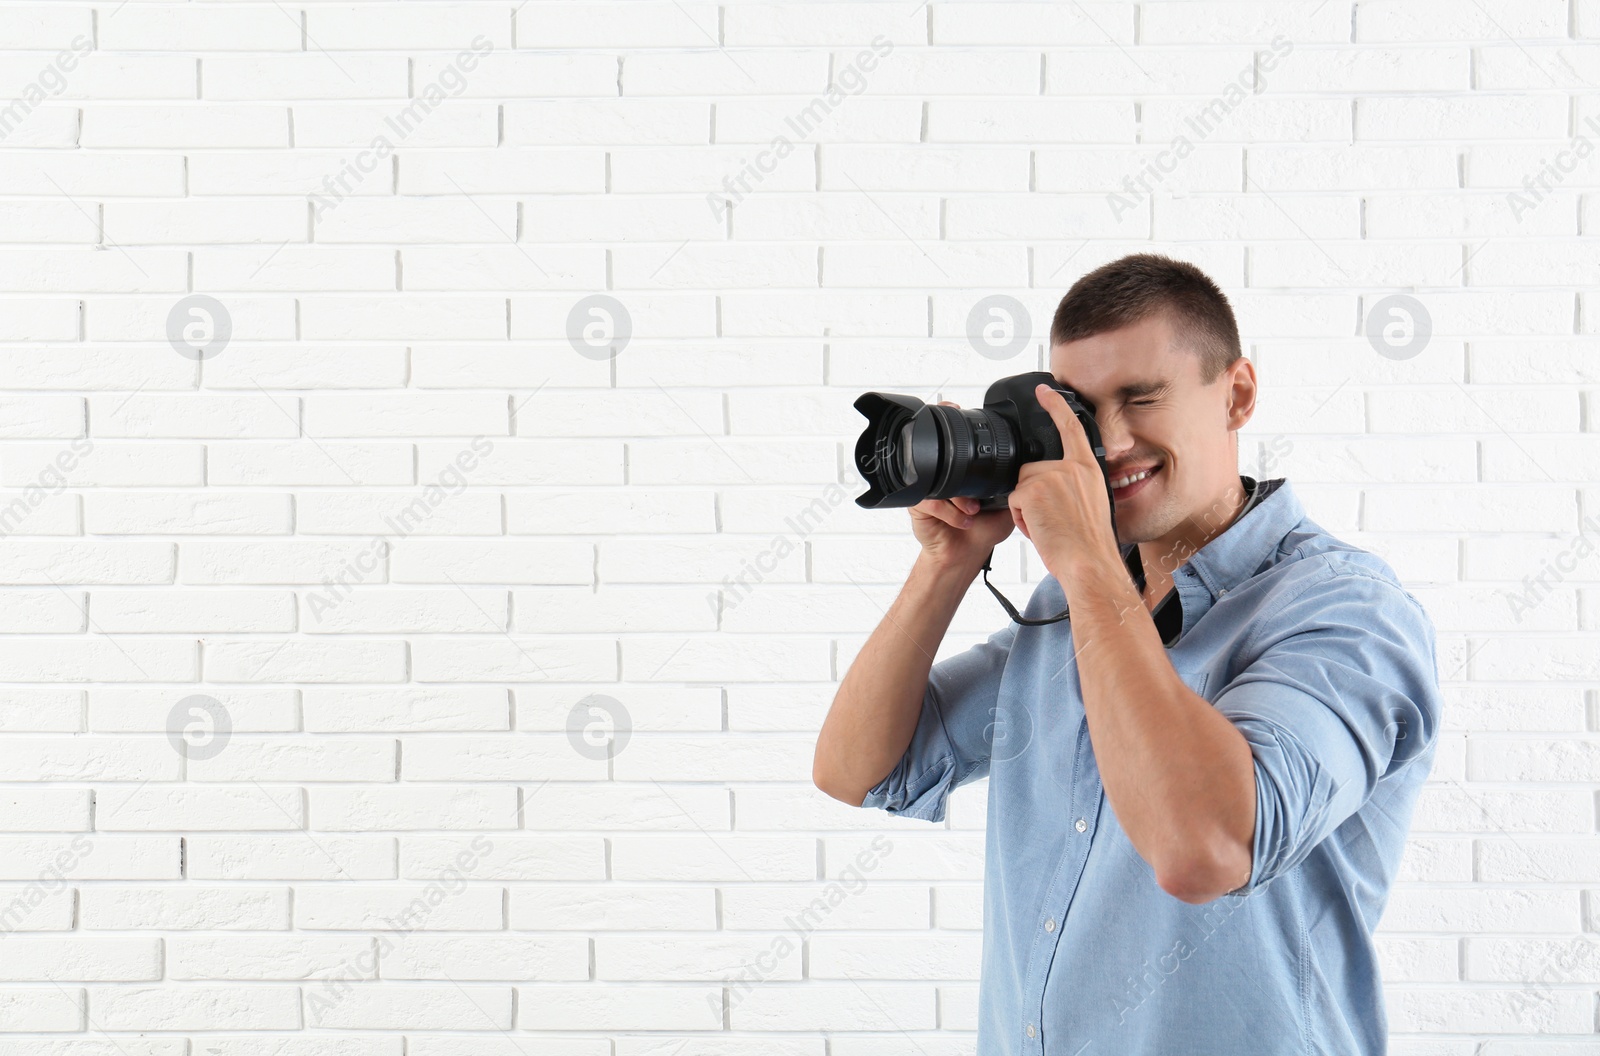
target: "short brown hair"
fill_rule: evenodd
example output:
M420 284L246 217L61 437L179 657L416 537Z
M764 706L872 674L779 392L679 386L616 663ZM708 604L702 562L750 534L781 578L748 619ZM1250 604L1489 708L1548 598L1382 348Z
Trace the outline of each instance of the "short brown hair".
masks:
M1166 312L1175 329L1200 357L1201 381L1208 384L1242 355L1236 320L1229 302L1221 290L1198 266L1158 254L1138 253L1105 264L1078 279L1062 299L1055 314L1051 332L1051 345L1076 340L1137 323L1156 313Z

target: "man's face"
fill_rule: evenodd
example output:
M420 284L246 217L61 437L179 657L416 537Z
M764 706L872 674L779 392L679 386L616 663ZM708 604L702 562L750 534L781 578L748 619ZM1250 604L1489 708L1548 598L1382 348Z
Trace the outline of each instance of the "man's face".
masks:
M1211 524L1232 514L1233 506L1218 507L1238 486L1237 454L1232 432L1247 421L1253 408L1254 374L1247 358L1238 361L1209 384L1200 382L1200 356L1184 346L1163 312L1132 325L1052 347L1051 374L1090 403L1105 446L1105 456L1112 483L1119 542L1150 542L1186 532L1185 522L1204 528L1209 510Z

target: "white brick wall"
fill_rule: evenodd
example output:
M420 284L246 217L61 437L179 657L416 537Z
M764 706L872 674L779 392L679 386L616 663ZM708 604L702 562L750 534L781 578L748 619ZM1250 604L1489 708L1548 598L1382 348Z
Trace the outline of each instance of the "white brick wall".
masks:
M843 671L893 595L914 551L902 515L855 508L853 398L868 387L975 403L994 377L1042 367L1049 314L1075 277L1126 252L1153 248L1196 261L1228 290L1264 385L1241 468L1291 477L1318 522L1390 559L1438 623L1447 726L1381 935L1395 1056L1576 1056L1600 1048L1600 560L1583 534L1600 519L1600 3L1595 0L1201 0L867 3L0 0L0 729L0 1051L18 1056L868 1056L971 1054L981 933L983 786L960 791L943 828L843 807L810 787L811 741ZM967 313L991 292L1018 297L1031 314L1030 341L1003 363L968 345ZM1427 346L1407 359L1378 354L1364 324L1389 294L1413 296L1433 321ZM632 335L618 354L567 339L597 293L626 307ZM179 354L191 294L215 298L232 332L219 352ZM980 585L940 655L975 643L1005 618ZM1042 569L1021 535L1004 544L997 578L1021 598Z

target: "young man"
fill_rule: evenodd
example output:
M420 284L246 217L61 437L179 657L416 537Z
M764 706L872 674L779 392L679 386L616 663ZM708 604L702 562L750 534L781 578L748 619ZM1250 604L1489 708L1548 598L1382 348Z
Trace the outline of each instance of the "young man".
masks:
M979 1056L1304 1056L1380 1056L1388 1030L1372 936L1400 862L1413 807L1434 755L1441 704L1432 621L1381 558L1332 537L1308 517L1285 478L1258 481L1238 473L1237 432L1252 416L1257 385L1226 296L1195 266L1143 253L1107 264L1074 283L1052 323L1052 375L1086 399L1102 434L1117 518L1113 539L1104 482L1081 426L1058 393L1038 390L1065 442L1064 459L1024 464L1008 509L977 514L974 500L927 500L910 511L921 550L903 590L844 678L817 741L813 780L831 797L939 823L952 788L989 776ZM1070 608L1069 620L1034 627L1011 623L981 644L934 666L931 659L985 557L1016 526L1030 539L1048 571L1024 613L1037 619ZM1125 566L1121 544L1137 544L1147 581L1142 597Z

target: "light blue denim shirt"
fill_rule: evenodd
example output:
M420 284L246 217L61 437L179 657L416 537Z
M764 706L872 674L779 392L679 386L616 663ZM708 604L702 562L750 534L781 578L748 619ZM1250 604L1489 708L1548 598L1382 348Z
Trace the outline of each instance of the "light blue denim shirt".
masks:
M983 643L933 666L917 728L903 758L861 805L939 823L951 789L989 776L978 1056L1378 1056L1386 1052L1387 1020L1372 937L1402 856L1413 807L1434 755L1441 709L1432 621L1381 558L1336 539L1309 519L1287 481L1241 478L1254 504L1174 572L1167 655L1184 682L1231 720L1251 746L1257 799L1252 867L1246 885L1207 904L1190 905L1165 892L1124 832L1104 793L1084 713L1069 620L1034 628L1011 623ZM1066 599L1049 576L1033 592L1024 616L1059 613Z

